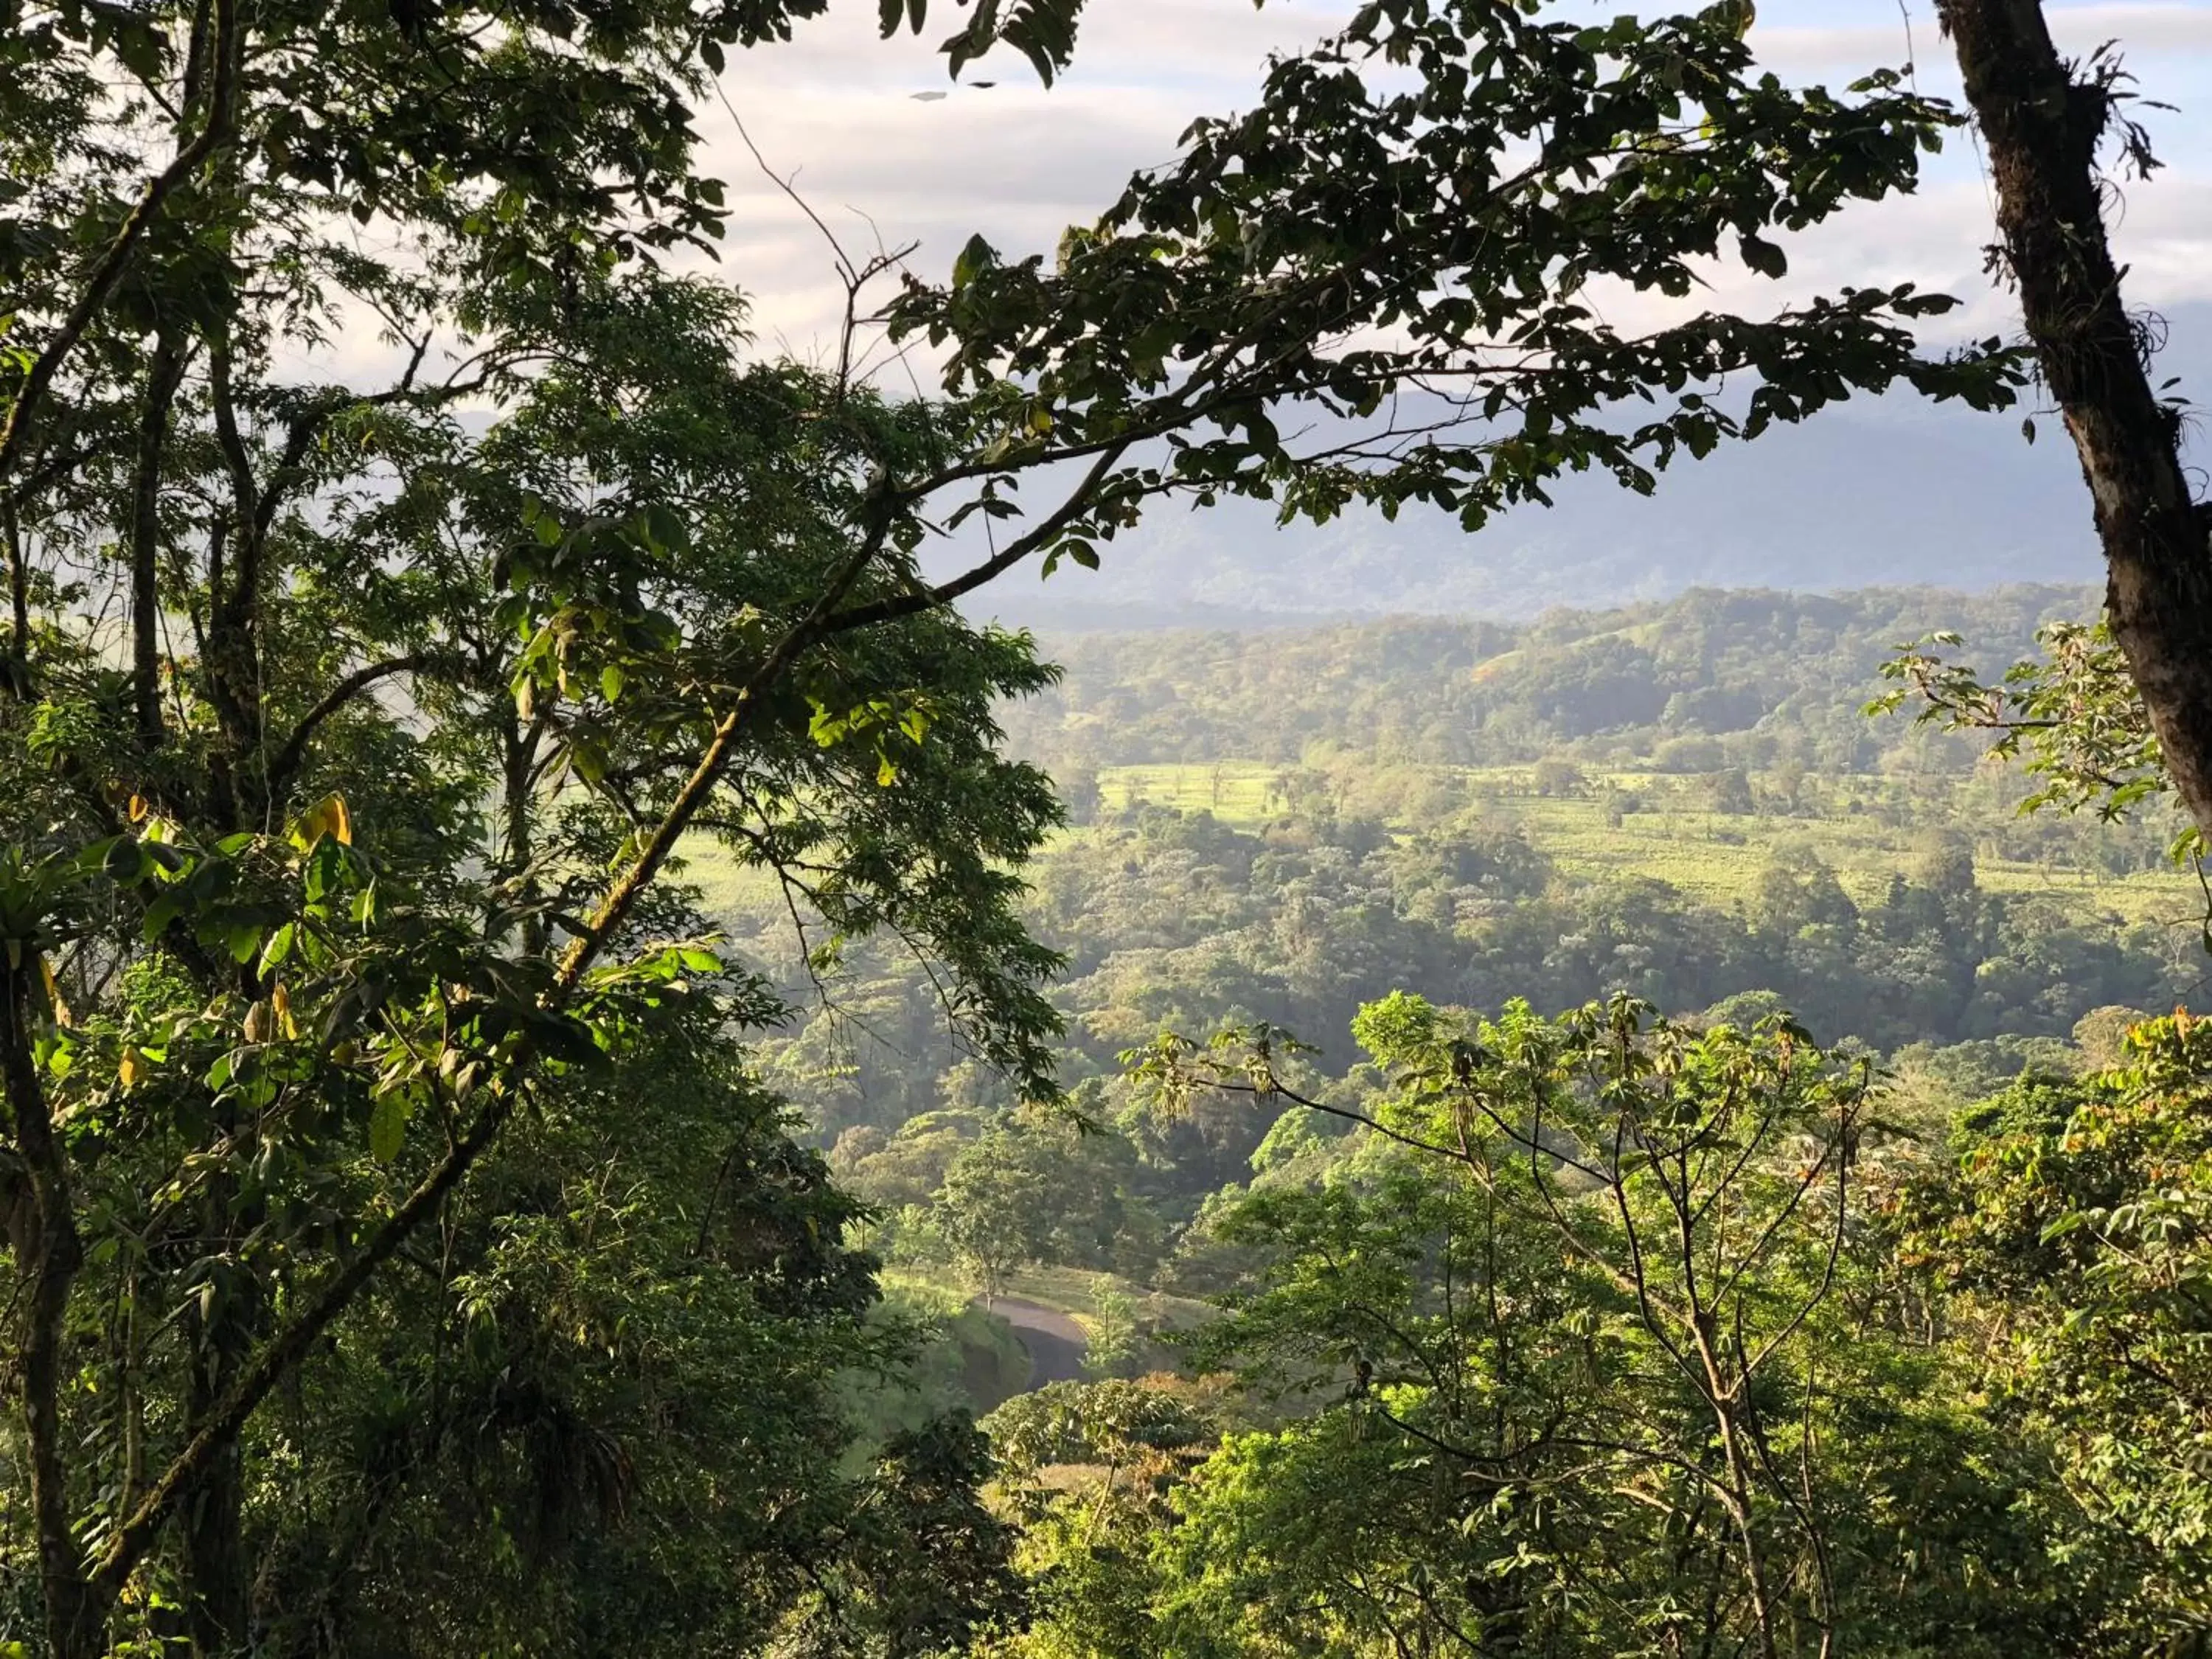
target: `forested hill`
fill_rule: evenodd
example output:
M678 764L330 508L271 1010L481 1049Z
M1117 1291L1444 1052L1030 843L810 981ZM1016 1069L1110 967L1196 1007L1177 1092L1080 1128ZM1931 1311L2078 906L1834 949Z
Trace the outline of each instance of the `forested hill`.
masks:
M2087 813L2018 815L2023 775L1978 763L1981 744L1863 710L1895 644L1939 627L1960 630L1990 671L2030 650L2038 623L2091 611L2088 589L2016 587L1977 597L1927 590L1871 590L1834 597L1711 591L1622 611L1554 613L1531 623L1397 619L1307 630L1079 635L1041 641L1066 668L1057 687L997 706L1013 749L1046 767L1067 799L1072 824L1022 871L1030 927L1066 961L1053 994L1066 1019L1064 1079L1113 1077L1116 1053L1169 1027L1197 1033L1257 1017L1322 1045L1326 1069L1347 1063L1347 1023L1379 985L1491 1010L1517 996L1555 1010L1624 989L1693 1014L1747 993L1779 998L1827 1038L1857 1037L1887 1053L1911 1044L2062 1037L2100 1006L2168 1007L2197 978L2200 891L2166 857L2174 827L2162 809L2109 824ZM770 1071L827 1142L860 1127L882 1131L995 1094L943 1037L933 981L916 965L873 946L840 954L835 996L792 1037L766 1042ZM698 848L691 875L750 960L804 1005L812 988L780 887Z
M1400 617L1301 629L1048 634L1042 649L1066 672L1060 687L1004 710L1014 746L1060 773L1103 766L1237 759L1295 763L1318 743L1366 752L1378 763L1514 764L1571 748L1585 760L1655 762L1669 770L1790 763L1827 773L1870 770L1888 750L1925 743L1902 721L1869 722L1858 709L1880 686L1877 666L1898 643L1944 628L1964 634L1977 663L1991 672L2027 653L2042 623L2094 615L2100 596L2090 587L2017 585L1974 595L1930 588L1875 588L1831 595L1697 589L1670 600L1609 611L1553 611L1530 623Z

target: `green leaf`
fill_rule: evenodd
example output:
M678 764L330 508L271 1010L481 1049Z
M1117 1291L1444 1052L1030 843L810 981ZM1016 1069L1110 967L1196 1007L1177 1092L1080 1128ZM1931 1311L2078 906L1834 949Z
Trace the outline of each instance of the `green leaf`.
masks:
M411 1114L411 1104L404 1091L395 1089L379 1097L373 1106L369 1126L369 1149L372 1158L380 1164L392 1164L403 1148L406 1127Z
M288 922L271 933L263 951L258 966L258 973L264 977L276 970L291 954L296 934L296 924Z
M185 895L179 890L161 895L148 907L143 923L143 936L149 944L157 942L185 908Z
M2039 1241L2047 1244L2090 1225L2091 1218L2088 1213L2080 1211L2071 1211L2057 1217L2042 1228L2039 1234Z
M952 280L955 289L969 286L976 276L996 264L998 258L996 249L979 233L971 236L955 260Z

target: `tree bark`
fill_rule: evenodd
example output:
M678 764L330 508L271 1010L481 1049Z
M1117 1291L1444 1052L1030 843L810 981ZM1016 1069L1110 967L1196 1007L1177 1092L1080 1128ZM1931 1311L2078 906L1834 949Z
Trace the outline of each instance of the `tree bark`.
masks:
M247 1243L266 1218L264 1205L242 1193L234 1168L215 1170L202 1195L198 1247L230 1269L212 1282L217 1293L204 1303L189 1304L180 1326L189 1361L184 1425L187 1439L197 1437L221 1412L264 1327L266 1309ZM241 1439L233 1435L209 1461L181 1506L181 1577L189 1649L199 1659L218 1659L248 1649L252 1565L244 1533L246 1474ZM233 1114L219 1109L216 1121L224 1141L234 1141L242 1128Z
M261 516L261 493L234 402L228 344L222 342L210 349L209 381L211 415L233 491L229 510L232 556L228 592L217 582L209 595L209 619L204 665L206 695L216 713L222 743L211 758L210 815L227 829L246 829L259 823L258 799L264 781L255 775L255 763L264 758L258 651L264 528Z
M182 1507L182 1571L186 1627L191 1652L200 1659L218 1659L248 1647L251 1569L244 1536L245 1473L240 1443L233 1437L213 1458ZM195 1347L185 1413L188 1432L196 1433L211 1419L236 1379L248 1320L237 1310L224 1305L210 1320L187 1319L186 1338Z
M545 721L542 714L526 722L511 716L503 736L503 789L504 823L500 856L509 879L517 884L516 902L528 907L537 896L536 884L526 877L534 854L532 833L532 793L537 780L539 754ZM533 908L526 911L520 930L520 945L524 957L532 959L544 952L547 940L545 922Z
M180 346L165 336L157 343L150 368L140 424L133 483L130 547L133 644L133 689L136 724L141 744L149 750L160 744L167 732L161 702L160 660L160 601L158 577L160 483L170 428L170 410L184 373L185 354Z
M9 1196L8 1224L16 1265L21 1324L15 1348L15 1382L26 1441L47 1639L52 1659L94 1659L105 1650L100 1606L89 1593L83 1557L70 1516L60 1407L61 1382L66 1370L66 1316L70 1292L82 1259L63 1148L54 1134L34 1056L36 1008L44 994L38 960L27 940L7 940L7 956L0 960L0 1079L3 1079L14 1142L23 1170Z
M2179 452L2179 421L2153 391L2144 337L2127 316L2102 216L2098 152L2117 122L2115 88L2108 76L2069 64L2056 50L2038 0L1939 0L1939 16L1954 45L1994 177L2002 259L2017 287L2035 357L2079 455L2108 570L2108 619L2143 702L2174 787L2199 828L2212 836L2212 550L2208 550L2206 517L2191 499Z
M5 659L9 671L5 690L12 697L27 700L30 694L29 658L30 629L28 591L29 575L16 507L13 501L0 496L0 542L4 542L9 602L9 632Z

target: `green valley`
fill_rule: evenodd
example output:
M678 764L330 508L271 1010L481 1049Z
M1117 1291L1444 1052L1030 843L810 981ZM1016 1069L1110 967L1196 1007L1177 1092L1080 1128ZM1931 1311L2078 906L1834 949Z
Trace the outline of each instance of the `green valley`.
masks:
M2190 142L2203 9L1937 0L1935 17L1716 0L1637 16L1545 0L8 0L0 6L0 1659L2212 1659L2212 509L2186 370L2210 299Z

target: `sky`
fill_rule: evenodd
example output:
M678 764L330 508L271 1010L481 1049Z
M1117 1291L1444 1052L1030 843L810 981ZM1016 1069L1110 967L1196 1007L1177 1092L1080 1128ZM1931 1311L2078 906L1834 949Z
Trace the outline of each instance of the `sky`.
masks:
M1268 53L1312 40L1346 8L1309 0L1091 0L1072 70L1048 90L1013 54L1001 53L966 71L991 87L951 86L935 47L958 15L942 0L921 37L881 40L867 0L842 0L790 43L733 55L718 100L700 112L708 167L731 185L735 210L722 264L750 297L762 345L812 357L830 349L842 303L824 239L744 150L736 125L855 254L913 243L915 268L940 278L969 235L980 231L1011 254L1051 250L1063 226L1095 217L1133 168L1168 161L1190 119L1250 106ZM2131 2L2046 7L2062 48L2085 52L2106 40L2118 40L2144 95L2179 107L2142 112L2167 167L2150 182L2127 185L2117 228L2133 302L2162 308L2212 298L2212 3ZM1871 280L1915 281L1972 301L1970 327L2004 327L2010 310L1980 271L1991 215L1978 157L1963 138L1930 164L1919 195L1852 211L1793 244L1790 294ZM1761 0L1750 39L1761 60L1789 82L1841 86L1875 66L1911 67L1922 91L1957 100L1957 78L1927 0ZM1719 269L1711 301L1764 310L1778 297L1762 279ZM1627 7L1610 0L1565 0L1559 14L1602 18Z

